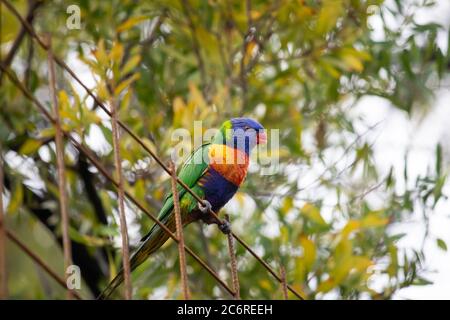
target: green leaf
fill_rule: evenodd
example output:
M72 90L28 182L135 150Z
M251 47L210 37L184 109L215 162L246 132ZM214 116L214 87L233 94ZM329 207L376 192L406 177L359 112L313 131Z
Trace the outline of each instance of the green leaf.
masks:
M442 190L445 184L446 180L446 175L442 176L440 176L437 180L435 185L432 191L433 193L434 199L433 208L434 208L443 195Z
M417 277L416 280L415 278L412 284L418 286L423 286L433 284L433 282L427 279L421 277Z
M88 246L97 247L105 246L109 241L106 239L100 238L93 236L82 234L75 229L71 227L69 229L69 235L71 239L77 242Z
M448 249L445 241L439 238L438 237L437 242L438 247L444 251L447 251Z
M437 144L436 149L436 164L435 166L436 174L438 177L441 173L442 163L442 148L441 144Z

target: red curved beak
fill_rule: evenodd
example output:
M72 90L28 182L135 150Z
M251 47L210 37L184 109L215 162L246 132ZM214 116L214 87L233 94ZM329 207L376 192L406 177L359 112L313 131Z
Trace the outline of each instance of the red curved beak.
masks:
M265 131L260 131L259 133L258 131L257 140L257 144L266 144L267 142L267 136Z

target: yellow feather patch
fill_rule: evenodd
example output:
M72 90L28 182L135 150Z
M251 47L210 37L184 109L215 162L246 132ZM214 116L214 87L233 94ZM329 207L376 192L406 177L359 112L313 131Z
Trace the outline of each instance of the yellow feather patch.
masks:
M226 145L218 144L212 144L209 150L209 154L210 166L215 170L227 180L238 186L244 181L246 176L249 163L249 158L247 154L243 151L238 150L233 148Z

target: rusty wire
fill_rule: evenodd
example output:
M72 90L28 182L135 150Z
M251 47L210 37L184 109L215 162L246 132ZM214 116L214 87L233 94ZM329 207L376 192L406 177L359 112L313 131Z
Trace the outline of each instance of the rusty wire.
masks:
M286 300L288 300L288 292L287 288L286 273L285 267L282 265L281 264L280 271L282 279L282 284L281 282L283 297Z
M172 170L171 179L172 196L174 203L174 210L176 226L176 233L178 240L179 259L181 279L183 291L183 295L185 300L190 300L190 295L186 267L186 261L184 247L184 242L183 225L180 210L179 200L179 196L177 188L176 177L177 177L175 164L171 160L169 167Z
M111 117L113 142L113 149L115 166L115 170L118 181L117 193L118 195L118 202L120 222L120 229L122 241L122 253L125 293L125 299L129 301L132 297L132 292L130 262L129 245L128 234L124 202L124 178L123 178L120 149L120 135L118 125L118 112L116 102L113 97L110 102L112 116Z
M64 271L72 264L72 254L71 243L69 235L69 218L66 185L66 178L64 156L64 145L59 108L56 89L56 82L55 69L52 50L47 51L49 85L50 87L50 92L53 108L53 112L55 116L55 121L54 125L55 129L55 138L57 173L58 188L59 194L59 199L61 218L61 224L63 243L64 265ZM45 36L45 42L51 50L52 45L50 33ZM71 290L67 290L67 298L72 300L72 295ZM66 273L66 280L68 275Z
M7 280L6 255L6 243L5 222L3 204L4 179L3 166L3 158L1 140L0 143L0 300L6 299L8 295Z
M69 67L64 61L55 55L53 55L55 62L68 72L72 77L88 94L95 102L107 115L111 116L111 113L103 103L78 77ZM142 146L163 169L166 173L171 174L170 170L158 156L125 124L119 120L118 121L119 126L133 138L138 144ZM281 284L282 283L282 279L273 268L260 257L256 253L248 244L232 231L231 234L271 275ZM45 51L49 50L48 46L43 42L34 30L34 28L26 21L22 17L12 5L6 0L0 0L16 17L27 30L27 31L38 43ZM200 197L188 186L180 179L177 176L177 182L201 204L205 206L206 205ZM298 298L302 300L304 299L291 285L287 284L287 288ZM216 219L217 223L222 224L223 222L213 210L209 208L209 213Z
M240 287L238 275L238 272L236 256L236 251L234 243L234 239L231 234L227 234L228 245L228 249L230 258L231 273L232 279L233 289L235 292L234 298L237 300L240 300ZM225 218L228 223L230 223L230 219L228 213L227 215L226 213Z

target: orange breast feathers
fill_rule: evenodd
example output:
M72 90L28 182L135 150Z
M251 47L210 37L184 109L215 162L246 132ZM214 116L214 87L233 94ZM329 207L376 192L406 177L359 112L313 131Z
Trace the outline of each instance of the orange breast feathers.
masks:
M235 185L239 187L246 178L249 162L249 158L247 154L243 151L238 150L233 148L226 145L218 144L214 144L210 147L208 155L209 155L210 166L226 179Z

